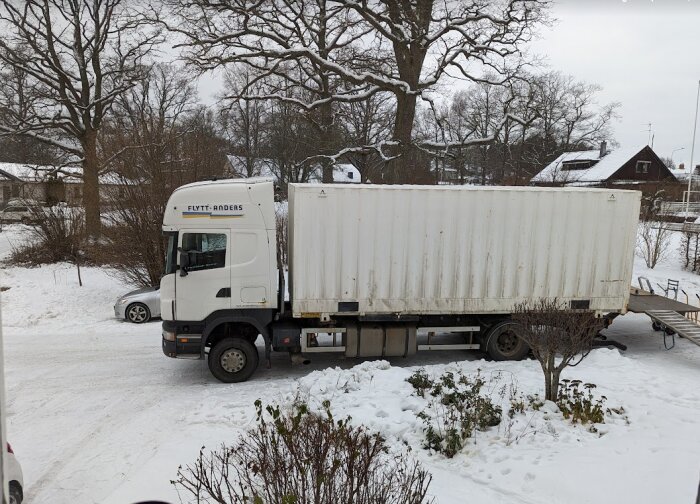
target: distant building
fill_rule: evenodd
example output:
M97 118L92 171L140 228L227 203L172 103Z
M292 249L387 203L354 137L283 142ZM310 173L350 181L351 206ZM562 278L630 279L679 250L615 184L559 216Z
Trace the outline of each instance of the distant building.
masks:
M586 186L609 187L636 189L648 193L656 191L660 184L675 184L679 181L649 146L616 149L609 152L604 141L599 149L563 153L530 180L531 185L546 186Z
M70 205L81 205L83 193L82 169L78 167L61 167L36 165L17 163L0 163L0 208L4 207L10 199L17 198L34 201L45 204L64 202ZM104 205L116 197L121 197L125 186L134 183L115 174L102 174L99 178L100 199Z
M267 158L249 158L242 156L228 155L226 166L224 172L225 176L234 178L267 177L273 178L276 181L280 181L281 175L284 170L278 164L275 160ZM334 183L361 183L361 175L358 169L353 165L349 163L338 163L334 164L333 179ZM316 164L311 167L308 176L308 182L313 183L320 183L322 179L322 168L320 164Z

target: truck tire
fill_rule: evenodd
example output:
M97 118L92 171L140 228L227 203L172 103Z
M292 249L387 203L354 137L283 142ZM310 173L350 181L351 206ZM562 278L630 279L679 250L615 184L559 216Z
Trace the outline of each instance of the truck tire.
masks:
M251 376L258 366L259 361L259 357L257 349L251 342L240 338L225 338L215 344L209 353L208 360L208 365L211 372L215 378L225 383L234 383L246 381Z
M517 335L517 323L510 321L503 321L496 324L489 329L486 334L486 350L489 356L496 361L517 360L521 360L529 354L530 349L526 342Z

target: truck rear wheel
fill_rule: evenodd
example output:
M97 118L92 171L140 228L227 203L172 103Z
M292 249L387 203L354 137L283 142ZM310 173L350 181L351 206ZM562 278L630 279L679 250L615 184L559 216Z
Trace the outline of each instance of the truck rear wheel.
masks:
M250 342L240 338L226 338L216 343L211 350L208 357L208 365L211 372L217 379L225 383L233 383L246 381L251 376L258 366L259 358L257 348Z
M489 329L486 335L486 350L489 356L496 361L517 360L521 360L529 353L530 349L526 342L519 337L517 333L517 323L510 321L504 321L496 324Z

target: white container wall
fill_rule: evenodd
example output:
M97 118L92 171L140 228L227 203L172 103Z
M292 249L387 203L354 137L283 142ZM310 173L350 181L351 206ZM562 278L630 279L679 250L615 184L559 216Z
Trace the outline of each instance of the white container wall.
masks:
M322 185L290 184L289 199L290 291L294 316L301 317L350 311L368 314L383 313L447 314L456 313L510 313L516 303L543 298L590 301L590 309L602 312L625 312L629 294L641 193L634 191L574 188L423 186Z

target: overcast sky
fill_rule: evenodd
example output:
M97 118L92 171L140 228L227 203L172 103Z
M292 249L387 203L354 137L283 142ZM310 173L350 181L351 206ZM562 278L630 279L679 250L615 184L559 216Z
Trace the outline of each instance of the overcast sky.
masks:
M553 26L542 30L541 39L533 45L533 50L545 57L552 69L558 69L577 78L602 85L601 102L621 102L620 119L614 126L616 140L624 147L646 144L648 139L648 122L652 124L655 151L661 156L671 156L673 149L684 148L673 155L673 161L689 163L691 147L697 88L700 77L700 0L627 0L557 0L551 13L559 20ZM695 164L700 164L700 143L696 143Z

